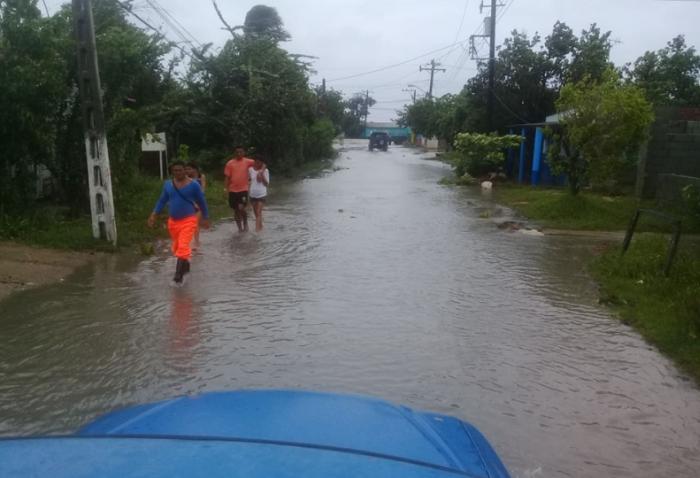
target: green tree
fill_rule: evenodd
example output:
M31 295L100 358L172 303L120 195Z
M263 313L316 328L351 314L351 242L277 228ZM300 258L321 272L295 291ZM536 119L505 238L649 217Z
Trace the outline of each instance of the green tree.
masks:
M583 30L578 39L574 42L571 54L572 58L568 70L566 77L567 82L577 82L581 81L585 78L589 80L598 81L602 81L607 70L614 67L609 58L612 46L611 35L610 31L603 33L598 26L594 23L587 30Z
M64 100L67 95L64 82L68 66L61 55L62 39L54 23L42 17L35 0L0 1L0 115L0 143L2 150L0 157L0 220L7 214L13 214L32 205L36 195L35 182L36 167L40 164L53 166L57 160L55 146L60 133L58 123L63 113Z
M263 5L256 5L250 9L246 15L244 25L244 31L246 35L259 39L271 40L276 43L289 40L291 36L284 28L283 22L277 11L274 7Z
M648 51L634 62L634 66L628 64L625 70L627 80L645 90L648 99L657 105L700 105L700 57L695 48L687 45L684 36L680 35L669 41L666 47L655 52Z
M539 35L529 38L525 33L513 31L510 37L505 39L497 57L495 68L495 102L494 129L501 130L512 124L543 121L544 117L553 112L560 88L567 82L589 77L598 81L605 70L610 67L609 55L611 47L610 32L603 33L594 23L577 37L565 23L557 22L554 26L551 34L545 38L544 43ZM478 73L467 82L462 93L465 98L463 102L469 105L471 111L463 117L462 130L484 132L489 129L487 113L487 100L489 96L488 65L484 62L479 65Z
M170 98L173 103L166 118L174 138L191 146L193 154L209 169L219 170L234 144L243 144L268 155L271 168L278 170L288 170L306 161L318 159L318 155L329 155L334 132L333 123L322 108L318 94L308 84L309 67L280 46L282 22L274 9L257 5L247 14L245 35L234 34L218 52L203 52L193 60L184 82L183 90Z
M370 96L358 93L349 98L345 103L345 123L343 129L347 137L356 138L361 137L364 126L364 119L368 114L371 107L376 104L376 100Z
M616 72L609 68L599 82L588 77L579 82L565 85L557 102L557 109L562 115L560 131L552 134L553 143L549 150L549 161L553 171L558 174L567 174L571 193L577 194L586 180L601 186L616 179L623 168L634 164L640 146L647 138L650 125L653 119L653 111L642 90L632 85L624 85Z
M328 120L333 124L336 134L343 132L346 119L346 112L345 101L343 97L342 92L331 89L323 92L320 86L316 88L316 92L318 99L318 111L320 116Z
M435 105L433 101L426 98L416 100L414 104L406 106L403 111L399 113L399 124L411 127L414 133L429 137L433 135L433 127L435 111Z

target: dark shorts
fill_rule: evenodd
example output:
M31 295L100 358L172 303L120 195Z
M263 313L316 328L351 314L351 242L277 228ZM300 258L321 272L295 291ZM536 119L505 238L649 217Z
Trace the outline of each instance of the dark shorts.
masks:
M250 200L251 204L262 203L264 204L266 201L266 197L264 196L259 198L255 198L251 197Z
M229 192L228 198L229 206L233 209L237 209L241 206L246 207L248 203L248 194L247 190L242 192Z

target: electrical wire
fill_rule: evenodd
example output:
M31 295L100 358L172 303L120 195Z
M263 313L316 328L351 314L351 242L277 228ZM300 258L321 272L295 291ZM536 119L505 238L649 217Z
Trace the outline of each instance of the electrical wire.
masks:
M462 30L466 16L466 14L469 4L469 0L466 0L462 15L459 26L457 32L453 41L457 42L460 34ZM455 46L437 60L440 61L452 54L453 51L455 51L456 47Z
M338 78L327 80L329 82L333 82L360 77L372 74L394 68L398 67L425 57L438 52L443 51L452 47L457 44L461 44L467 42L465 40L442 47L403 61L398 63L389 65L379 68L361 73L356 74Z
M156 1L158 0L145 0L146 2L151 8L175 34L183 43L189 44L191 48L195 48L195 42L200 47L203 45L175 18Z
M525 119L518 114L513 111L508 105L506 105L504 101L497 95L496 95L494 91L493 95L504 108L505 109L515 118L519 120L524 123L528 123L529 121Z
M167 41L169 46L176 48L181 51L182 54L187 56L191 59L194 59L193 55L182 47L165 36L160 30L156 28L136 13L127 5L123 2L119 0L115 0L118 5L135 18L145 26Z

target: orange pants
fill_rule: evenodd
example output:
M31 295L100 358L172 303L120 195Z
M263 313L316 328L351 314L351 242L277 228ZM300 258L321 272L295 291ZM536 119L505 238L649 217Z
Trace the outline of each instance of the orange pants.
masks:
M168 220L168 228L172 241L172 252L178 259L191 260L191 249L190 245L198 227L198 217L194 215L181 219L177 220L170 218Z

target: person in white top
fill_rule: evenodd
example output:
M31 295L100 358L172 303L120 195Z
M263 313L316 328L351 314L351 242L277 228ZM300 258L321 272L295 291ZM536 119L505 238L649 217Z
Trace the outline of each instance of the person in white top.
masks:
M266 169L265 160L261 155L256 155L254 164L248 170L250 182L249 195L255 216L256 220L256 231L261 231L263 227L262 211L267 197L267 187L269 184L269 169Z

